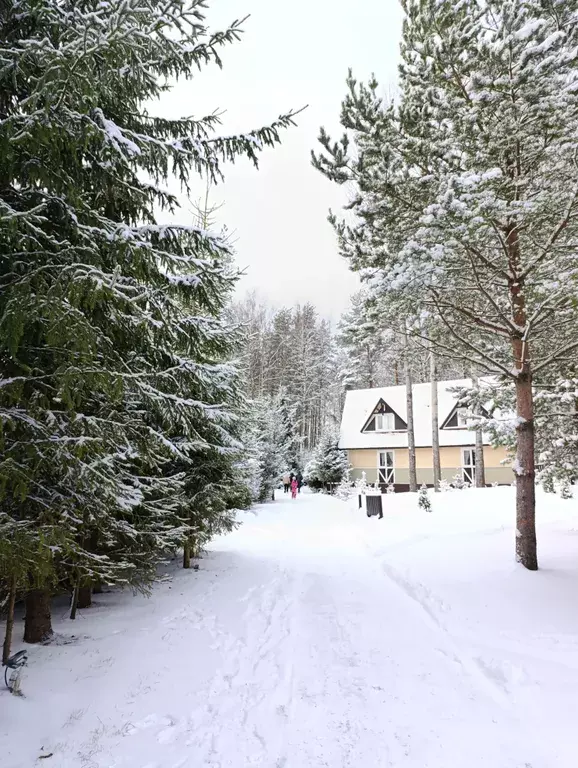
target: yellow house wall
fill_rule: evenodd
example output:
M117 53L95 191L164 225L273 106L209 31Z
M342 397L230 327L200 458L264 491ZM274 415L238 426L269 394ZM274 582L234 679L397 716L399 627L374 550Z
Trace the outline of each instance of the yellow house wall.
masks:
M355 468L370 468L377 467L377 459L378 449L357 449L348 451L349 463ZM454 468L462 466L462 448L454 446L448 447L440 447L440 461L443 468ZM494 448L490 446L484 446L484 454L485 464L489 467L501 467L504 460L509 467L506 449L502 447ZM416 448L416 460L417 468L427 469L433 466L432 448ZM396 468L404 469L409 467L409 453L407 449L403 448L394 450L395 456L394 460Z
M351 465L354 469L377 469L378 458L377 460L378 449L358 449L348 451L348 458ZM496 448L489 446L484 446L484 457L486 468L506 468L510 466L506 449L502 447ZM442 469L455 469L462 467L462 447L452 446L440 447L440 460ZM432 469L433 463L432 448L416 448L416 461L417 469ZM409 453L406 448L394 449L394 465L397 470L405 470L409 468Z

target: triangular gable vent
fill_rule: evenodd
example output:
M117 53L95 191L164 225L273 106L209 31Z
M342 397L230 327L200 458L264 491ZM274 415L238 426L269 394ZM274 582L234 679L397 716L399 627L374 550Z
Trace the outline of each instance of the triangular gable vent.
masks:
M363 432L400 431L407 430L407 424L381 397L377 404L361 430Z

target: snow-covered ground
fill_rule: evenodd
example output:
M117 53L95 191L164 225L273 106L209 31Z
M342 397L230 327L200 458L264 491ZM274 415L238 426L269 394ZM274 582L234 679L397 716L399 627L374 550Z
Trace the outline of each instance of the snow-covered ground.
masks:
M386 768L576 768L576 714L578 707L578 503L539 495L540 572L528 573L513 562L513 490L503 488L432 495L433 513L418 512L416 497L406 494L386 498L385 519L367 518L354 506L327 497L304 494L293 502L286 497L245 516L242 528L215 542L197 572L169 571L172 579L157 586L151 599L116 593L98 596L97 604L73 623L62 617L55 623L58 633L77 636L73 644L30 648L31 661L22 683L26 699L0 694L0 764L5 768L30 768L35 764L60 768Z

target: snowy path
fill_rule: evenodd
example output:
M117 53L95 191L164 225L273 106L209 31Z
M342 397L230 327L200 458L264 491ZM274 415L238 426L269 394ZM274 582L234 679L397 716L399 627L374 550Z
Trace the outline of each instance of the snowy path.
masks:
M463 650L463 645L445 630L416 587L377 557L371 537L378 521L363 519L336 500L305 494L295 501L283 499L251 516L237 532L217 542L197 573L176 573L172 584L161 586L151 600L110 595L106 607L88 610L74 628L84 634L77 645L38 649L28 674L28 698L21 701L1 696L0 754L5 768L29 768L40 755L51 754L38 765L66 768L285 768L483 768L566 768L540 740L534 726L520 715L512 697ZM22 718L36 720L29 740L14 739L9 730L22 731ZM114 598L127 608L114 610Z

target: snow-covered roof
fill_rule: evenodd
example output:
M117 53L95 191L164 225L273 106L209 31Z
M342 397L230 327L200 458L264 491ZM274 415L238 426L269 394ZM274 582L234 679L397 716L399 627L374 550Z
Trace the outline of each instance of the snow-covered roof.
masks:
M380 400L384 401L403 421L407 422L406 386L392 386L369 389L347 391L341 424L339 445L341 449L386 448L407 447L407 431L381 432L362 432L364 427ZM475 437L471 429L464 427L440 429L456 407L456 396L449 389L471 386L471 379L438 382L438 399L440 434L440 446L466 446L474 444ZM431 383L413 385L414 430L416 447L428 447L432 445L431 413ZM490 443L484 436L484 443Z

